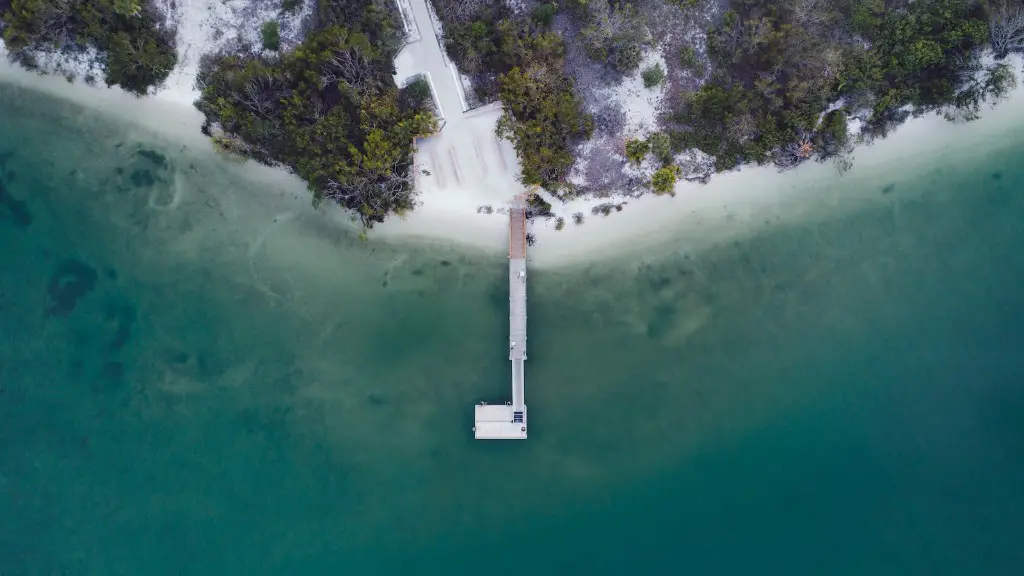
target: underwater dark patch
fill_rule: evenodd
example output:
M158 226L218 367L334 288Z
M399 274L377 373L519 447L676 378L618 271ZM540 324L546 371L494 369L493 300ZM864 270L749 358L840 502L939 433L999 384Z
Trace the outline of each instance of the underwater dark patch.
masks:
M154 186L157 180L150 170L134 170L129 178L133 185L139 188L146 188Z
M50 301L45 310L46 316L66 317L74 310L80 298L93 290L98 276L96 270L78 261L71 259L65 259L58 266L56 271L51 275L47 287L47 291Z
M895 184L888 184L881 190L881 194L883 195L887 195L893 192L895 188Z
M144 149L136 150L136 154L148 160L161 167L167 167L167 158L158 152L153 150Z
M991 179L994 181L998 181L1002 179L1003 175L1001 171L996 171L991 174Z
M675 307L668 305L655 306L654 313L648 322L646 333L648 337L653 340L659 340L669 332L675 321L676 312Z
M18 229L24 229L31 225L33 219L26 202L18 199L9 193L3 182L0 182L0 218L4 218L4 214Z

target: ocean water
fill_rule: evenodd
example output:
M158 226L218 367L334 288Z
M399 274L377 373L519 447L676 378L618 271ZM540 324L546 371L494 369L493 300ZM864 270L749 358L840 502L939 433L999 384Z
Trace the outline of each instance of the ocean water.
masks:
M982 152L925 159L903 172L831 182L831 190L877 193L872 207L782 227L690 254L667 238L662 248L574 267L536 270L531 277L528 383L532 437L522 444L472 441L472 406L480 400L501 401L508 395L506 263L502 255L437 246L364 243L292 192L280 197L256 189L272 185L239 176L250 168L39 94L0 86L0 574L476 574L487 571L533 574L1021 574L1024 568L1024 205L1024 140L993 142Z

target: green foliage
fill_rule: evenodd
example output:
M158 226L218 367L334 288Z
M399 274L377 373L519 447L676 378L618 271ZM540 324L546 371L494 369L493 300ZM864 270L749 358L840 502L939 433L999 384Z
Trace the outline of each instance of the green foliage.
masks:
M81 0L73 2L58 2L50 0L12 0L0 3L1 14L3 39L14 58L26 67L34 67L32 52L40 49L55 50L65 53L83 53L92 49L106 56L100 62L105 66L107 85L117 85L132 93L141 95L165 80L175 65L176 57L173 32L158 27L156 17L148 5L136 0Z
M663 164L668 164L672 159L672 151L670 138L668 134L661 132L657 132L652 134L648 137L647 142L649 144L651 153Z
M704 72L705 72L704 67L693 47L685 45L681 48L680 57L680 63L684 70L686 70L697 76L703 76Z
M110 39L106 75L107 85L117 85L137 94L144 94L150 87L158 84L166 79L176 62L176 56L166 51L156 38L148 36L133 36L126 32L119 32Z
M677 179L677 174L678 168L673 166L668 167L664 167L656 171L653 175L651 185L655 193L659 195L673 192Z
M275 51L279 50L280 46L280 31L279 22L276 20L271 20L264 23L261 28L261 33L262 45L264 50Z
M444 27L446 49L461 71L473 77L478 97L484 100L501 99L503 112L496 129L499 136L512 141L520 159L522 182L556 189L575 161L570 148L575 141L590 136L594 122L582 109L582 103L576 95L571 81L565 76L563 63L564 45L560 36L548 28L557 7L554 3L540 5L528 19L512 16L503 2L479 3L469 10L460 0L432 0Z
M543 216L547 216L552 215L552 205L541 196L538 194L531 194L528 199L527 203L535 214Z
M549 186L564 180L574 162L570 149L571 142L591 136L594 121L582 110L582 103L573 92L571 83L559 71L534 69L526 72L517 67L500 76L500 97L505 109L496 127L499 136L513 141L522 166L522 183Z
M141 11L141 6L138 0L113 0L113 11L118 14L124 16L137 16Z
M863 0L855 6L853 15L854 27L872 43L871 50L852 50L841 81L843 94L855 97L866 93L874 96L872 124L883 124L895 116L898 110L908 105L920 110L935 108L953 100L957 92L956 85L962 76L969 73L976 58L975 50L986 42L989 31L978 6L965 0L924 0L910 4L905 10L884 11L880 0Z
M301 0L282 0L282 12L294 12L301 4Z
M614 4L602 2L586 6L586 25L581 32L584 47L588 55L595 61L610 63L614 69L623 74L632 73L638 68L642 60L642 48L651 41L644 15L630 4Z
M642 48L639 43L629 42L625 42L616 46L612 51L610 55L610 60L616 70L624 74L628 74L633 72L639 67L642 60Z
M657 63L642 72L642 77L645 88L651 89L661 84L665 78L665 72L661 66Z
M814 138L814 145L821 158L827 158L841 153L846 147L849 140L846 114L841 110L833 110L824 116Z
M407 109L433 110L436 112L430 85L425 77L420 76L405 86L400 93L400 105Z
M650 150L650 144L644 140L637 140L633 139L626 141L625 145L626 157L632 164L640 165Z
M943 110L943 115L950 121L971 121L980 117L981 105L987 102L994 104L1002 99L1017 86L1016 76L1010 65L1004 62L1000 62L992 65L977 74L975 78L960 89L954 97L952 103Z
M230 55L203 59L198 80L204 88L197 105L209 122L237 140L236 151L263 163L287 165L308 182L316 203L328 199L355 212L367 228L391 214L413 208L412 140L437 130L437 120L424 106L423 84L414 83L400 91L391 77L393 51L386 42L373 42L370 35L333 25L310 34L294 51L272 59L246 55Z
M838 3L820 2L777 3L771 0L743 0L732 4L708 33L708 53L713 69L710 80L688 98L675 116L674 146L694 146L716 157L718 169L728 169L743 161L780 161L780 151L808 141L819 158L840 153L847 145L845 112L824 113L829 104L843 97L851 108L873 110L868 129L878 131L912 111L924 111L953 105L966 112L988 93L982 85L966 90L979 66L977 56L988 35L979 5L971 0L923 0L889 3L879 0L850 0ZM684 68L691 69L699 64L695 50L684 48L680 58Z
M534 8L531 14L532 21L544 26L550 26L553 22L557 11L558 5L553 2L548 2L550 3L541 4Z

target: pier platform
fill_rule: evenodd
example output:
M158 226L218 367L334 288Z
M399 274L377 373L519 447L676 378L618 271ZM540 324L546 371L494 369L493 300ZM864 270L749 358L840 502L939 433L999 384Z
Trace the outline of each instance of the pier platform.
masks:
M516 196L509 212L509 357L511 364L512 401L497 405L482 403L476 406L474 431L476 439L526 439L527 433L525 394L525 369L527 334L526 328L527 276L526 266L527 246L526 211L526 196Z

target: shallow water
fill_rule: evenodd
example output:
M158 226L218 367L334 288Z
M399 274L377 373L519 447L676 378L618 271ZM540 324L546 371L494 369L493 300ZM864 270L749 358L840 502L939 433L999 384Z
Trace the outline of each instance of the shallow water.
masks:
M936 158L892 178L835 181L830 192L877 190L876 206L798 225L767 225L756 237L689 254L669 240L657 250L582 267L537 270L531 275L529 393L532 438L523 444L472 441L472 404L504 400L508 393L506 264L501 254L361 241L298 195L271 195L237 173L247 168L37 94L0 86L0 183L0 503L0 574L477 573L480 565L539 574L691 571L695 573L1020 574L1024 564L1016 536L1024 532L1024 354L1024 258L1024 167L1018 163L1024 140L994 145L981 162Z

